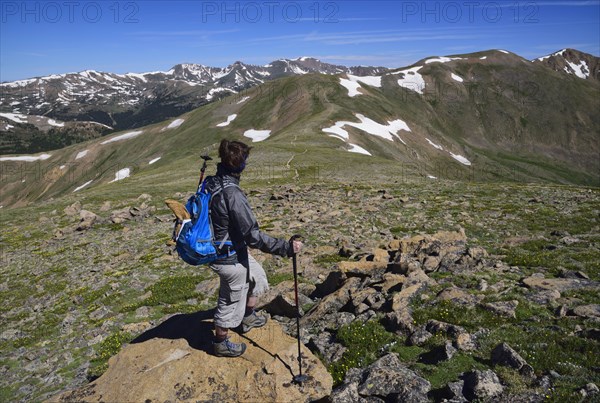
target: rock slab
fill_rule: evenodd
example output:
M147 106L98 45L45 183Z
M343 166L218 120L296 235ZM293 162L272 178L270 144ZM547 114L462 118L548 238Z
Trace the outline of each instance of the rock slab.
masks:
M264 328L254 329L243 336L233 335L232 340L243 341L249 346L243 356L235 358L216 357L204 351L192 348L185 339L169 339L157 338L124 347L121 352L109 360L109 368L100 378L82 388L66 392L51 399L52 402L149 401L157 402L176 401L250 401L273 402L299 402L319 400L330 395L333 383L331 376L321 362L306 348L302 346L304 372L312 377L300 386L292 383L293 376L298 373L296 340L286 335L279 324L270 320Z

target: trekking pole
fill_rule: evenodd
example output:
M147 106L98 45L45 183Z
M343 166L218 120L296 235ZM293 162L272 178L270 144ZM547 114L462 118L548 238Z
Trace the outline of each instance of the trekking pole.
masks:
M300 311L298 293L297 266L297 255L295 252L292 257L293 261L294 286L295 294L296 315L297 331L298 354L299 374L293 377L293 382L301 385L301 384L310 378L306 375L302 375L302 358L301 351L300 328ZM301 236L295 235L292 239L292 241L301 239Z
M206 168L207 168L207 161L209 161L213 159L211 157L207 155L204 155L200 157L204 160L201 170L201 173L197 189L197 191L200 191L202 184Z

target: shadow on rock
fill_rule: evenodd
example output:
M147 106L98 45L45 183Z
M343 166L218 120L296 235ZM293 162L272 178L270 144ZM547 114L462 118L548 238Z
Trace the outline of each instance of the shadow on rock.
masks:
M171 317L157 326L143 333L134 339L130 344L142 343L151 339L156 338L169 339L173 340L178 339L185 339L192 348L212 354L213 327L214 329L213 318L216 309L212 309L205 311L200 311L190 314L179 314Z

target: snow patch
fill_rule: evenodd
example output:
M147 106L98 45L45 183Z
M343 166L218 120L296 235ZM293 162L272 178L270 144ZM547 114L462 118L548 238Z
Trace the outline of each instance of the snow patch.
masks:
M290 66L291 70L296 74L302 75L307 74L308 74L308 71L304 70L297 66Z
M99 125L107 128L111 130L114 128L108 125L93 121L83 121L80 123L86 123Z
M347 122L341 121L336 123L334 126L327 128L323 128L322 131L328 133L332 133L333 135L332 137L340 138L342 140L349 140L349 135L347 131L342 128Z
M353 97L357 95L361 95L361 93L357 90L360 88L360 84L358 82L352 81L348 79L340 78L340 84L348 90L348 96Z
M422 95L425 88L425 82L422 75L417 72L424 66L419 66L412 68L393 73L391 73L395 75L402 74L405 76L397 81L399 86L416 92Z
M381 76L356 76L349 74L347 74L348 79L340 78L340 84L345 87L348 91L348 96L352 97L363 94L357 90L362 87L360 85L361 82L368 85L381 88Z
M258 142L262 141L266 139L270 136L271 130L259 130L251 129L244 132L244 136L247 137L251 138L253 142Z
M453 73L451 73L451 75L452 79L453 79L458 82L464 82L464 79L461 77Z
M111 183L122 180L130 176L131 171L130 168L126 168L119 170L115 175L115 179L108 183Z
M3 117L13 121L17 123L28 123L26 115L15 113L0 113L0 117Z
M487 56L484 56L479 59L481 60L486 60L487 58Z
M48 122L46 122L50 125L58 127L64 127L65 123L63 122L58 123L56 120L52 119L48 119Z
M457 57L453 58L447 57L437 57L435 58L427 59L424 64L428 64L436 62L442 63L446 63L455 60L463 60L463 58Z
M250 96L246 96L244 97L237 102L237 104L239 104L243 103L249 99L250 99Z
M21 80L5 83L0 84L0 87L8 87L13 88L20 87L24 87L32 83L36 82L37 79L28 79L24 80Z
M536 59L534 60L543 61L547 59L548 59L553 56L563 56L564 52L568 49L563 49L563 50L547 55Z
M372 135L383 138L392 142L394 136L404 144L406 144L397 133L399 130L411 131L407 124L403 121L399 119L392 121L387 121L388 125L383 125L368 118L361 114L354 114L361 122L340 121L331 127L322 129L322 132L331 133L343 139L348 140L349 136L347 131L342 128L347 125L354 127L364 131Z
M370 152L363 148L355 144L351 143L348 144L352 147L347 151L365 155L372 156L372 155Z
M381 88L381 76L356 76L348 74L348 79L354 82L361 82L368 85L376 87Z
M503 53L505 54L509 54L511 53L505 50L498 49L498 51Z
M163 129L164 130L177 128L183 124L185 120L183 119L176 119Z
M431 179L437 179L437 177L431 175L427 175L428 178Z
M143 81L143 82L147 82L147 81L146 77L142 74L134 73L128 73L124 75L127 77L131 77L139 79Z
M572 70L571 72L567 67L565 67L565 71L570 74L574 74L578 77L583 79L587 79L589 76L589 69L586 62L582 60L578 66L577 64L567 61L566 61L569 66Z
M76 192L84 188L93 182L93 180L91 180L87 182L80 186L76 188L75 188L73 192Z
M228 91L232 93L236 93L237 92L231 89L221 87L218 87L210 89L206 97L206 99L210 101L211 100L213 99L215 93Z
M80 152L76 155L75 160L85 157L88 154L89 150L85 150Z
M141 131L136 131L130 132L117 136L105 141L99 144L104 145L110 143L129 139L134 138L138 136L144 132L140 130Z
M224 127L229 125L237 116L237 114L231 114L233 115L229 115L226 121L221 123L217 124L217 127Z
M161 157L156 157L158 158L152 159L153 160L149 161L149 165L151 165L155 163L161 159Z
M471 164L471 162L463 156L454 154L450 152L449 152L452 157L453 158L459 162L464 165L470 166Z
M435 148L441 150L443 150L443 147L432 142L430 139L426 138L427 142Z
M4 157L0 157L0 162L3 161L19 161L28 162L41 161L46 160L51 157L51 154L42 154L38 156L20 156Z

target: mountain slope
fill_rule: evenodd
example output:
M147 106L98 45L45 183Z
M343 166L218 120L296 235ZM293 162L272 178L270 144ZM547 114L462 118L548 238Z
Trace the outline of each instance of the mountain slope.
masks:
M129 192L121 181L154 190L159 183L173 191L192 188L200 154L208 152L214 156L216 146L221 138L233 138L255 143L247 177L251 180L272 180L321 176L331 178L357 177L401 180L407 176L428 179L439 178L464 181L544 181L598 185L598 136L600 100L597 96L600 84L573 78L504 51L489 51L447 58L428 58L410 67L375 76L308 74L274 80L250 89L244 93L203 106L176 119L57 150L31 162L19 157L0 157L0 163L6 173L2 185L2 205L21 205L31 201L78 192Z

